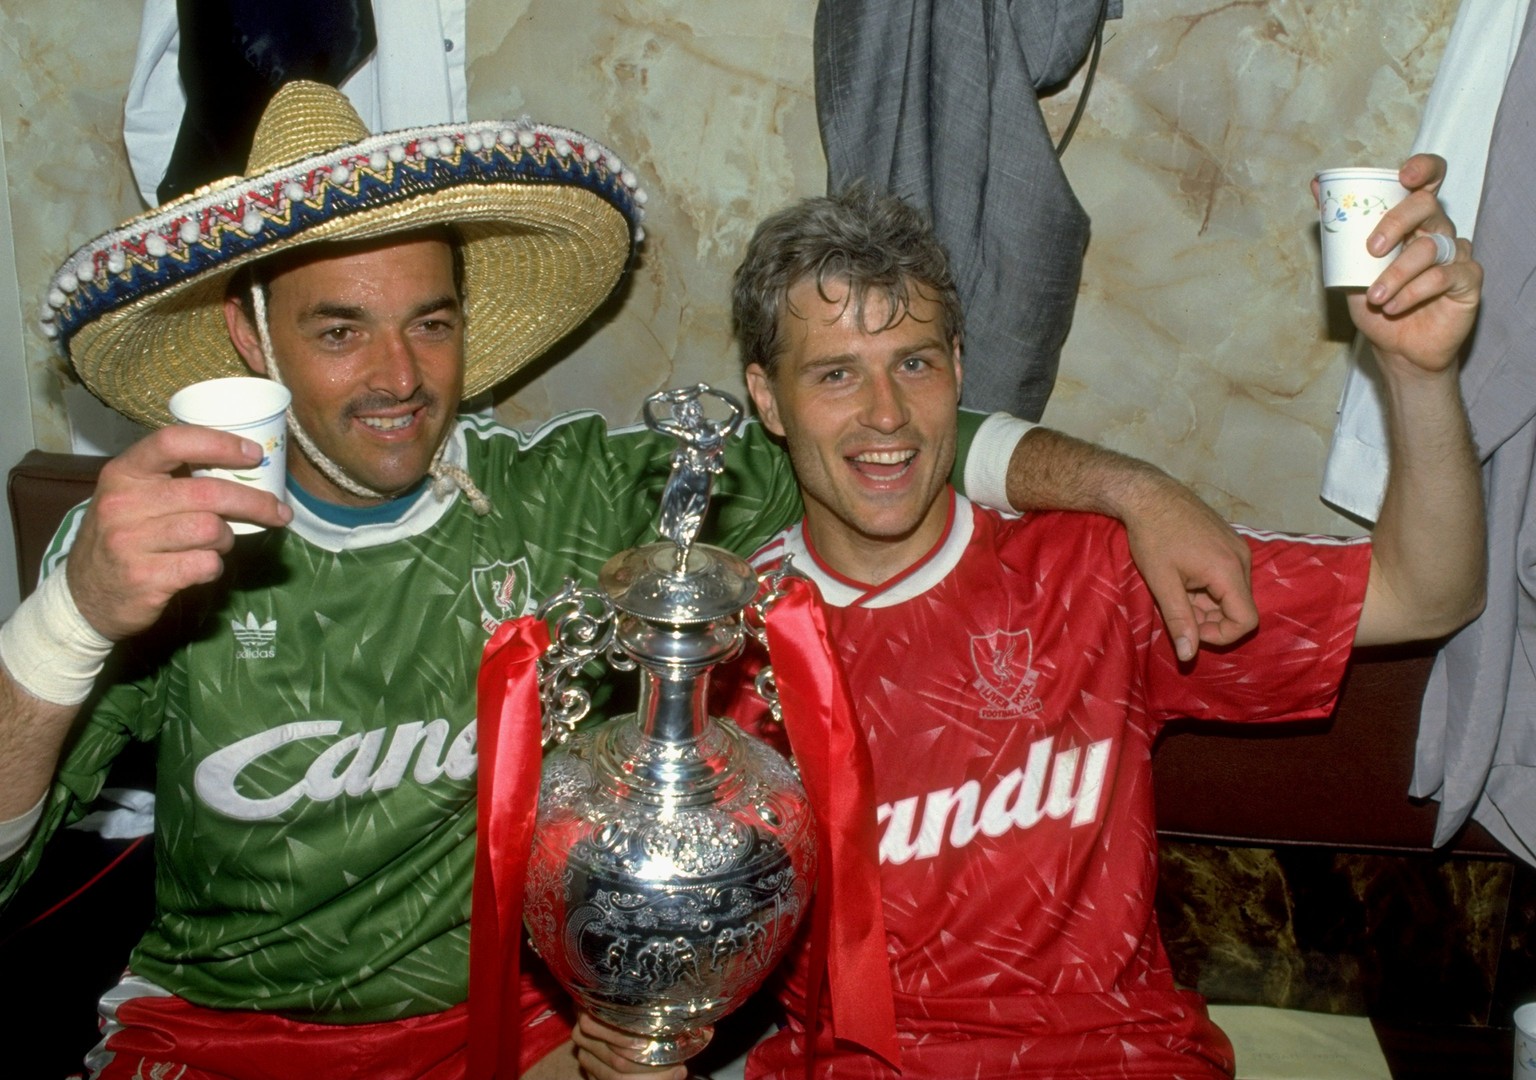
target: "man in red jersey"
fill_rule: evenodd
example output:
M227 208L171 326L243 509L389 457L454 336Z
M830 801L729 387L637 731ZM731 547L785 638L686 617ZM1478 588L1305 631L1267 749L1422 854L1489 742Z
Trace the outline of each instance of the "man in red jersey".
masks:
M1261 627L1237 645L1181 664L1129 557L1123 528L1106 517L1081 513L999 514L972 504L948 485L963 374L961 313L945 255L920 215L896 198L859 191L801 202L762 223L735 278L733 317L752 398L767 429L785 438L807 513L753 560L763 570L786 561L818 585L873 765L883 913L893 978L900 1059L892 1064L832 1039L823 1021L815 1052L818 1077L928 1077L1231 1077L1233 1051L1196 994L1177 988L1155 922L1156 846L1150 751L1162 723L1179 717L1258 722L1327 716L1353 646L1444 636L1481 609L1484 565L1480 481L1460 401L1456 358L1476 316L1482 274L1464 242L1451 246L1429 234L1455 235L1428 185L1419 187L1381 230L1404 251L1368 292L1349 297L1352 318L1377 350L1392 407L1393 461L1389 491L1374 537L1346 541L1246 531ZM747 1080L805 1075L805 953L786 962L779 994L788 1022L747 1057ZM592 1076L620 1075L624 1039L583 1017L576 1038ZM1404 177L1437 172L1437 162L1415 159Z

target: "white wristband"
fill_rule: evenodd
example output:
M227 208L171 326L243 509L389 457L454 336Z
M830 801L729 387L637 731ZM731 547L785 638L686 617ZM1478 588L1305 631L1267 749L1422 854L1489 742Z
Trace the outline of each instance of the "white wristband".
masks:
M964 480L967 496L974 502L1005 512L1012 511L1007 495L1007 471L1014 450L1020 439L1037 425L1004 413L994 413L984 420L973 439L965 465Z
M35 592L24 601L0 630L0 660L18 686L37 699L63 706L77 705L86 700L113 645L80 614L67 584L65 571L61 570L46 578Z

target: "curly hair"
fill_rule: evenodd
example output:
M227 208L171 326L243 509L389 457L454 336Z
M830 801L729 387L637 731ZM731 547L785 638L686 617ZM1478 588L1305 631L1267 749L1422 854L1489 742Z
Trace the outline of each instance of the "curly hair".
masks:
M780 317L789 308L788 291L804 279L814 282L822 298L831 302L828 285L846 284L858 321L863 325L871 293L885 301L886 323L867 329L874 333L890 328L909 314L912 289L940 304L943 341L963 339L963 313L947 255L924 214L897 196L856 185L835 194L804 199L766 218L756 229L732 284L732 333L739 346L743 367L758 363L771 377L784 346L780 330Z

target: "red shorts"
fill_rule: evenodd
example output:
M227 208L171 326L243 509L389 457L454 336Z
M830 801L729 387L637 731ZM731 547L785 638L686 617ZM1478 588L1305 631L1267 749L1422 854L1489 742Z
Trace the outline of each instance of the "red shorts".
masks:
M205 1008L172 996L130 975L102 1000L104 1038L86 1062L93 1080L137 1080L148 1077L167 1080L289 1080L312 1077L328 1080L462 1080L467 1069L468 1013L465 1003L437 1013L393 1021L351 1025L306 1023L266 1013ZM568 1008L555 1008L546 992L525 977L519 1004L521 1016L520 1072L525 1070L570 1038L571 1020Z

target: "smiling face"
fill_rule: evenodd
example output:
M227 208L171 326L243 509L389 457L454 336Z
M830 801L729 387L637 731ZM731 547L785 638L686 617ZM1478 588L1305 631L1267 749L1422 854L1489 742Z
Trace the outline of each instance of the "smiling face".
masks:
M403 493L422 480L456 413L462 392L464 371L464 318L454 276L452 248L441 239L421 238L372 247L346 249L281 269L269 281L267 306L273 352L293 396L293 414L319 450L359 484L387 496ZM334 484L303 454L289 454L289 471L306 491L330 502L358 505L379 501L351 494ZM226 302L226 320L237 349L256 372L267 375L256 330L234 299Z
M908 309L888 327L871 332L889 321L888 299L876 289L866 294L862 311L843 280L828 281L823 294L812 280L803 279L790 288L780 319L782 348L771 376L756 362L746 370L749 389L765 426L786 440L806 509L806 524L817 553L838 573L866 584L880 584L926 555L942 534L948 511L946 485L955 454L957 414L962 374L957 342L943 338L942 307L917 283L910 283Z

